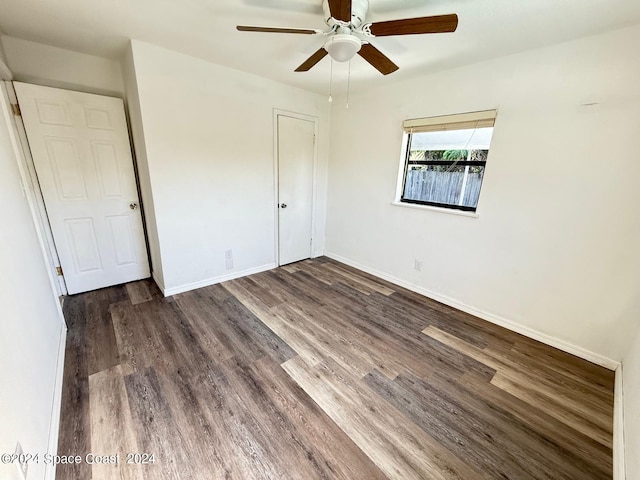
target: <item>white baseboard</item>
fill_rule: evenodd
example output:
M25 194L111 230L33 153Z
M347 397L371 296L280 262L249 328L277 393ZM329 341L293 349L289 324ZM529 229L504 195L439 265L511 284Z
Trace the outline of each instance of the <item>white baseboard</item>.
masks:
M623 376L623 365L621 364L615 372L614 407L613 442L613 465L614 469L613 480L626 480L626 474L625 452L624 437L624 399Z
M226 281L269 270L276 268L275 262L265 265L223 275L206 279L196 282L166 289L167 288L160 287L165 297L212 285ZM154 280L158 283L158 282L154 276Z
M620 364L620 362L590 351L566 341L514 322L499 316L465 304L455 299L437 293L356 262L337 254L325 252L326 256L340 262L425 296L442 303L513 331L540 342L604 367L610 370L616 370Z
M62 403L62 393L64 369L67 330L66 325L63 321L61 328L59 342L58 357L56 369L56 377L54 387L54 394L52 408L48 448L48 453L53 454L57 454L59 432ZM55 480L55 475L56 469L55 465L47 464L45 471L45 480Z

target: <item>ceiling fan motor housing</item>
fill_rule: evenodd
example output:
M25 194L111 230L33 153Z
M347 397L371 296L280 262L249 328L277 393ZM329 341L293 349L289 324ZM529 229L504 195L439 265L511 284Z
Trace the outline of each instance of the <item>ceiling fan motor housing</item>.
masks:
M343 22L332 17L329 6L328 0L323 0L323 9L325 21L329 27L333 28L336 26L348 26L352 29L357 29L362 25L366 17L369 7L369 0L352 0L351 7L351 22L347 25Z
M356 36L349 34L335 34L328 39L324 46L325 50L330 54L333 59L339 62L345 62L350 60L361 48L361 40Z

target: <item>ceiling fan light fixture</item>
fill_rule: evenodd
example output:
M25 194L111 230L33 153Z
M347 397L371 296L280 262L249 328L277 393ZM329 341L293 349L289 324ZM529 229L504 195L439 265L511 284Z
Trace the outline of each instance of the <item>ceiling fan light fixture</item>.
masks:
M351 60L361 48L361 40L356 36L349 34L335 34L325 43L324 47L332 58L339 62L345 62Z

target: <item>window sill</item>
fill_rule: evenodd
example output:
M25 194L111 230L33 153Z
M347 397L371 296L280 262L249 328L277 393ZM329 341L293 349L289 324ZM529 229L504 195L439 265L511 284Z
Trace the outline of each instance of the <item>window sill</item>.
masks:
M435 212L455 215L468 217L473 218L479 218L477 212L472 212L460 210L439 207L428 205L424 205L395 201L390 203L392 206L408 208L431 211Z

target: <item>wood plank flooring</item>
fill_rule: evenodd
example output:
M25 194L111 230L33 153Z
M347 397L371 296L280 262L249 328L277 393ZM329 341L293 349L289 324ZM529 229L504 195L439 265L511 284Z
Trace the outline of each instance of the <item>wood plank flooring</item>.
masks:
M59 465L58 480L267 479L394 479L463 480L612 479L613 373L607 370L323 257L163 299L150 279L67 298L63 308L68 324L59 455L120 455L119 465ZM126 464L126 453L154 454L153 464Z

